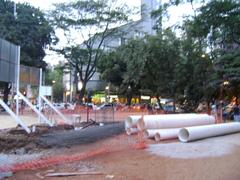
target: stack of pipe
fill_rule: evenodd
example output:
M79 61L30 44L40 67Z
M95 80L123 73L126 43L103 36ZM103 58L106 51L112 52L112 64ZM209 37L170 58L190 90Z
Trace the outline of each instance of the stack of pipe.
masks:
M215 122L215 118L206 114L164 114L162 115L156 115L134 116L129 116L125 122L125 126L126 132L129 135L142 131L144 135L145 138L153 138L157 141L168 139L177 138L180 128L185 127L201 125L212 124Z
M169 139L173 139L178 137L178 135L180 128L187 127L202 125L214 124L215 120L213 116L210 116L206 114L167 114L165 115L151 115L145 116L140 120L138 121L137 126L139 130L144 131L144 137L147 138L153 138L157 141L159 141Z
M127 134L130 135L138 133L139 131L137 127L137 125L138 121L143 117L139 115L134 115L136 116L130 116L126 119L125 124L125 129Z
M240 132L240 122L229 123L215 124L215 118L206 114L167 114L163 115L156 115L134 116L129 116L125 122L125 126L127 134L130 135L142 131L145 138L154 138L157 142L162 140L178 138L182 142L188 142L192 141L206 138L211 137L233 133Z

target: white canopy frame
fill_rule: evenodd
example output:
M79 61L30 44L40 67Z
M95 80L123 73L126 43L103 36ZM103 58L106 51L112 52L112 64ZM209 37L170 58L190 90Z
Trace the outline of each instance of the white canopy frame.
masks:
M42 69L40 69L40 75L39 90L39 97L38 99L39 107L43 106L42 105L42 100L56 113L59 117L63 119L65 123L70 124L71 121L62 114L59 110L55 108L53 104L43 95L41 94L42 82ZM41 117L39 117L39 121L41 121Z

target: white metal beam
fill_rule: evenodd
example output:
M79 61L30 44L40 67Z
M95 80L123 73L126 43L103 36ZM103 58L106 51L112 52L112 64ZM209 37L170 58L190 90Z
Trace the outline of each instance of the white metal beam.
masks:
M70 120L67 119L59 110L55 108L49 100L45 97L41 95L40 96L43 100L44 101L59 115L65 122L65 123L70 124Z
M0 98L0 104L11 116L12 117L13 117L18 124L22 126L27 133L31 133L31 131L23 122L19 117L19 116L16 115L5 103L6 102L3 102Z
M50 122L37 108L33 106L31 102L23 95L22 96L21 92L17 92L17 96L18 94L26 104L27 103L28 106L36 113L41 117L41 120L42 118L44 122L45 121L48 125L52 127L53 125L54 124Z

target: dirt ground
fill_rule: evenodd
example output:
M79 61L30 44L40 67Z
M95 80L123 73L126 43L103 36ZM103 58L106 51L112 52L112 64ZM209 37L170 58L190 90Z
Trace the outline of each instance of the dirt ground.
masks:
M200 180L204 179L215 180L240 180L240 142L238 142L240 138L240 133L231 135L218 137L185 144L177 141L178 140L165 141L158 144L151 140L147 140L148 147L144 149L140 148L133 148L133 145L141 139L140 135L130 136L123 134L88 144L69 147L58 148L52 151L52 156L57 156L58 154L71 155L81 152L86 152L104 147L110 149L108 153L69 163L64 163L41 169L24 171L20 171L16 173L8 179L30 180L35 179L49 179L53 180L58 179L71 179L75 180L86 179L103 180L101 179L132 180L156 180L161 179L174 180L178 179L187 180ZM101 172L101 175L86 175L78 176L56 177L45 177L46 174L51 172L80 172ZM150 149L154 146L154 150ZM158 152L156 148L160 148ZM189 153L190 155L185 155Z

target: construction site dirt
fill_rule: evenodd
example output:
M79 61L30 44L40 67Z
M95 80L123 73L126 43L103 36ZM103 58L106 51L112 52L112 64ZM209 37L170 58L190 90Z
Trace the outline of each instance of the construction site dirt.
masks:
M13 153L21 148L24 148L26 153L31 152L41 151L43 149L66 147L70 147L70 146L90 143L110 136L119 134L124 132L124 127L123 123L110 123L112 122L105 124L105 126L91 125L91 128L88 128L80 130L74 130L74 126L63 124L65 125L60 125L53 127L46 126L42 125L38 125L35 127L36 131L34 133L28 134L22 128L18 127L6 130L0 130L0 152ZM88 123L82 123L82 128Z
M31 156L31 154L40 154L30 158L22 159L16 158L18 164L12 161L9 166L9 170L12 170L13 174L8 179L68 179L115 179L119 180L128 179L132 180L167 179L182 179L186 180L199 179L214 179L223 180L225 179L236 180L240 179L240 140L240 134L235 134L207 139L189 143L182 143L177 140L170 140L156 143L152 140L143 140L141 134L130 136L125 135L123 123L115 123L102 126L97 126L89 127L83 130L74 131L64 127L46 133L41 133L29 136L29 141L20 148L26 148L30 141L36 145L22 152L17 156ZM62 177L48 177L49 175L57 175L62 172ZM14 152L6 151L9 156ZM0 169L5 165L0 162ZM14 151L19 153L19 149ZM3 148L1 143L2 153Z

